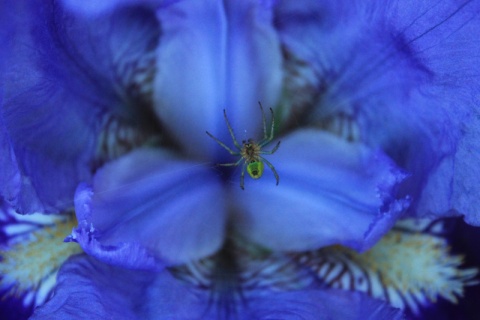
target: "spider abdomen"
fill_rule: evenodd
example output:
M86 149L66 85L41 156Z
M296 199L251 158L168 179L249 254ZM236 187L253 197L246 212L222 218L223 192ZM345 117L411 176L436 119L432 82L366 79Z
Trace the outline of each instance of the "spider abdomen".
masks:
M251 178L255 179L259 179L262 175L264 170L264 166L263 162L259 161L251 161L247 166L247 171L251 177Z

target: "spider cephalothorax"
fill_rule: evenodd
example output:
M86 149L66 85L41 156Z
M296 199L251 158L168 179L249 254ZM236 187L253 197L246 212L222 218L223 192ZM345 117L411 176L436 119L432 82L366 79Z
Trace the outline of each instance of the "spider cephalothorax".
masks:
M272 140L274 136L274 114L272 108L270 108L272 119L270 134L267 133L267 129L265 115L261 104L259 103L262 114L264 137L259 143L252 139L244 140L241 146L236 139L231 126L228 120L225 109L223 110L226 123L234 144L237 151L234 151L207 131L206 133L220 145L224 148L231 154L236 156L240 156L240 159L234 163L218 164L220 166L237 166L243 161L240 183L240 187L244 190L244 182L245 168L252 179L258 179L263 175L264 167L264 162L271 169L276 179L277 186L279 182L279 176L272 164L261 155L272 154L279 148L280 140L271 151L263 151L262 148L269 144Z

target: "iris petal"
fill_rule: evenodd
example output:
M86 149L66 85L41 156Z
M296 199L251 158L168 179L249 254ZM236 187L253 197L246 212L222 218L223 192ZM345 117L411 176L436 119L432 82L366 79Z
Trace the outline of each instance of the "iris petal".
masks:
M159 6L160 4L165 5L166 3L180 1L178 0L116 0L106 0L102 1L88 0L63 0L66 6L81 13L92 15L104 14L124 6L131 6L138 5L149 6L153 8Z
M31 319L90 319L94 320L107 319L139 319L135 308L142 302L144 290L154 278L154 273L143 271L133 271L114 267L99 263L93 259L84 255L72 257L61 269L57 279L57 288L54 297L44 305L36 309Z
M0 153L2 156L0 157L0 203L4 202L1 199L5 199L5 201L9 202L16 198L18 194L18 190L17 189L20 184L20 177L14 153L11 144L9 136L4 126L1 115L0 116Z
M396 167L391 160L379 151L374 151L360 144L347 142L332 135L318 130L301 130L282 139L282 144L271 160L280 176L280 183L276 187L274 178L267 167L262 179L255 181L250 180L245 185L245 192L235 187L232 197L239 207L236 217L236 225L243 233L260 244L279 250L309 250L332 244L342 244L358 250L364 250L372 246L393 224L408 203L406 200L396 200L394 196L396 187L406 176Z
M480 191L475 177L479 175L480 141L478 105L480 101L477 93L480 89L478 56L479 44L474 35L480 31L480 1L445 2L432 4L428 1L421 1L414 6L398 2L392 17L392 24L399 30L404 30L402 37L405 42L403 50L409 53L411 61L415 61L430 73L429 81L423 82L418 91L411 94L408 100L398 107L399 112L390 114L396 119L387 136L379 135L379 117L387 114L375 108L365 114L365 125L370 128L369 139L376 142L380 141L397 162L412 173L412 179L404 188L405 192L411 192L415 197L411 213L420 216L424 215L437 217L464 214L466 222L480 226L480 216L477 209L480 203L477 195Z
M81 186L76 196L76 205L77 221L87 223L80 229L87 230L93 228L92 233L101 246L99 250L107 250L108 245L119 249L126 244L143 248L158 260L172 265L204 257L216 251L221 245L223 241L226 212L224 199L220 180L204 165L180 160L163 151L152 149L139 149L108 164L98 171L94 179L91 193ZM121 256L110 262L123 265L128 264L129 255ZM107 256L109 252L97 252L96 257ZM79 241L82 246L89 247L87 242Z
M155 82L156 110L166 126L189 153L199 156L208 157L216 150L210 140L205 138L204 131L208 130L220 139L226 141L230 140L221 109L226 109L234 130L254 136L261 125L261 117L258 110L258 100L266 106L273 106L278 97L281 83L281 57L277 37L271 24L272 20L269 2L245 1L226 1L208 0L200 3L195 1L183 1L158 10L158 17L161 22L163 33L157 56L158 60L164 62L158 71Z
M380 301L371 299L365 294L333 290L310 290L283 292L262 290L255 296L250 297L247 304L237 300L230 310L227 305L209 305L210 292L199 293L174 278L166 271L158 273L134 271L106 265L85 256L77 256L70 259L62 268L59 273L57 289L53 298L43 306L36 309L32 320L50 319L117 319L226 319L230 316L236 319L343 319L347 320L362 319L402 319L401 312Z
M379 2L305 1L294 3L283 1L277 9L277 23L283 43L293 55L311 65L318 76L317 84L322 90L322 100L310 120L322 121L339 114L346 114L358 120L363 141L370 146L382 148L399 166L412 173L411 177L402 187L401 193L413 195L409 213L416 216L443 216L463 214L468 223L480 225L478 190L479 186L474 177L478 176L479 140L477 107L480 101L477 94L480 89L478 56L479 44L475 35L480 31L480 1L419 1L414 4L406 2Z
M56 2L48 1L15 2L8 20L15 27L9 39L7 70L3 75L5 98L1 111L18 164L22 180L16 198L11 201L21 213L42 212L54 212L71 207L75 188L79 181L89 181L96 151L98 136L107 117L113 115L134 121L139 120L132 116L129 75L139 57L156 44L158 29L157 21L152 13L145 15L145 11L116 12L110 16L96 19L85 19L64 11ZM143 115L137 105L135 115Z
M255 299L252 308L255 310L251 316L256 319L287 319L324 320L328 319L357 320L363 320L388 319L397 320L404 319L402 312L398 309L392 307L386 303L372 299L365 294L335 290L305 290L303 291L297 291L280 293L255 301Z

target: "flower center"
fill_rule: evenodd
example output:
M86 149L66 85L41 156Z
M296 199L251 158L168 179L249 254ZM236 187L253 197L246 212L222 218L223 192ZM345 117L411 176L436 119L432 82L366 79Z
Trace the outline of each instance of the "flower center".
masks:
M59 268L70 255L82 252L79 246L62 242L64 238L72 229L77 224L73 214L58 216L47 216L39 214L20 216L11 223L4 226L3 231L9 236L8 247L0 250L2 261L0 265L0 273L3 277L0 282L0 286L7 289L6 295L17 295L24 296L24 305L32 304L37 305L42 304L50 295L55 284L56 275ZM37 230L32 232L32 228Z
M330 287L367 292L374 297L388 301L394 306L403 309L407 308L418 315L420 306L426 306L430 302L435 302L439 296L456 304L458 297L462 296L465 286L478 283L473 279L477 276L479 270L475 268L465 269L460 268L463 262L461 257L450 254L447 240L440 236L422 231L415 227L415 222L408 220L401 222L371 249L362 254L350 249L338 246L334 246L297 256L299 262L308 266L315 272L319 279L323 281Z

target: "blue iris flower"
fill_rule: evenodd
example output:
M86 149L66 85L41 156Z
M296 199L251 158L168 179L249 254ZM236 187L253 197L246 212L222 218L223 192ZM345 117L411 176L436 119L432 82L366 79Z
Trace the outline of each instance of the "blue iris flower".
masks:
M11 26L2 33L4 68L0 135L1 197L19 213L59 213L75 208L78 225L65 240L77 242L87 254L99 260L79 256L67 262L58 276L58 293L40 313L63 306L61 318L74 311L69 296L81 290L92 304L79 311L100 316L114 312L127 318L180 314L179 318L200 317L207 297L192 296L170 273L186 263L219 255L229 242L247 241L275 253L312 251L331 245L341 245L360 252L370 249L402 217L433 218L462 214L469 224L480 225L477 176L478 168L478 44L474 38L479 29L479 1L401 3L334 1L105 1L102 5L71 0L14 2L11 11L2 13ZM258 319L297 313L307 318L340 312L345 301L354 301L363 314L376 313L385 319L397 313L385 305L355 293L303 289L272 296L268 290L254 290L249 298L251 309L238 312ZM280 176L279 186L268 169L260 180L245 180L245 190L240 189L240 168L220 169L214 164L238 161L204 134L207 130L233 148L223 113L225 108L238 140L259 139L264 135L258 102L273 109L277 123L275 142L282 140L279 150L269 158ZM97 295L104 297L103 303L94 302ZM233 249L234 260L242 255ZM171 300L182 296L182 304ZM127 283L138 282L134 290ZM107 284L102 277L111 276Z
M32 64L37 58L50 78L28 76L30 81L39 81L28 93L13 96L5 105L4 114L19 167L18 194L5 196L21 211L29 211L35 203L38 211L47 212L71 204L74 189L79 182L88 181L76 188L75 205L79 226L69 239L80 243L86 252L112 263L143 268L177 264L204 257L217 251L224 241L227 225L248 238L274 250L309 250L332 244L343 244L359 250L369 248L394 222L408 201L396 200L394 192L405 175L384 152L356 141L352 142L319 128L316 122L281 132L283 145L275 154L275 168L281 175L282 183L276 187L273 176L267 174L258 181L247 183L245 192L238 187L238 172L221 172L214 167L214 163L227 161L228 154L204 134L207 129L225 142L229 137L221 109L227 108L235 133L256 137L262 134L262 118L258 111L257 100L270 107L279 103L282 87L282 62L281 41L273 23L274 5L253 3L221 5L213 1L198 7L188 2L180 2L158 9L155 14L145 9L115 11L108 19L102 17L89 21L53 5L32 13L41 25L30 35L38 44L32 57L24 43L16 43ZM42 129L35 125L28 127L23 108L28 109L35 124L41 123ZM130 143L134 150L126 153L116 149ZM43 140L37 142L38 130L44 130ZM283 106L276 106L275 111L280 115ZM31 99L34 91L41 97ZM136 141L146 142L140 148ZM48 157L41 149L49 149ZM96 164L103 161L104 165L97 168ZM59 26L66 19L70 23Z

